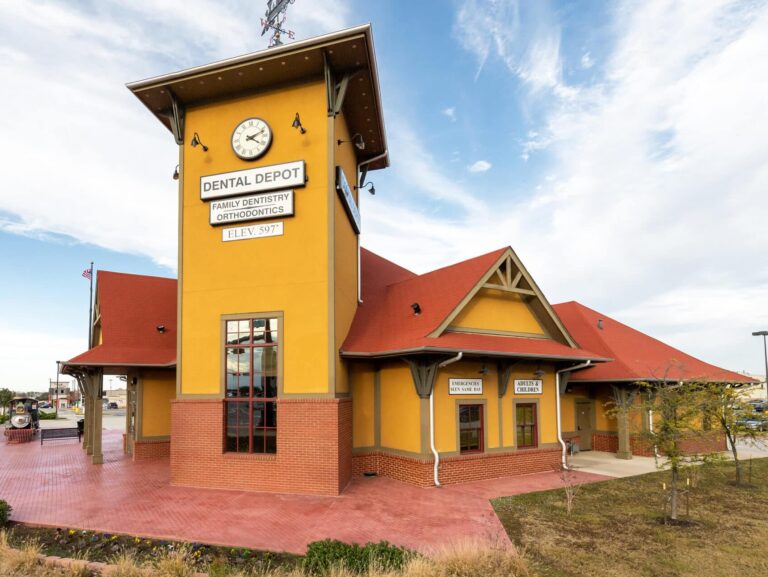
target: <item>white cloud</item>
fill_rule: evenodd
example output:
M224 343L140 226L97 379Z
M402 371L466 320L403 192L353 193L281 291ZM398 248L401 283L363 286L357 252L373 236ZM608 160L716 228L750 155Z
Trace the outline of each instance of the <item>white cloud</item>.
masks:
M105 0L94 4L49 0L38 2L0 2L0 74L4 79L0 104L5 113L0 116L0 156L3 160L0 195L0 230L47 241L89 243L112 250L145 256L172 270L176 269L176 243L177 183L170 178L178 161L178 149L168 131L160 125L125 87L124 83L265 48L269 38L260 36L259 20L266 3L241 0L224 2L193 0L157 2L149 0ZM0 379L16 386L40 387L50 377L55 358L68 358L83 351L86 339L68 337L64 328L55 335L29 333L22 327L0 326ZM289 8L287 27L296 31L298 39L347 27L350 13L348 0L302 0L300 7Z
M465 49L475 54L478 60L478 76L491 57L498 57L507 68L523 81L534 94L547 89L561 98L573 98L575 89L565 84L562 77L562 62L560 52L560 28L553 18L547 2L520 2L516 0L464 0L458 11L454 27L454 34Z
M0 92L2 109L16 112L0 116L0 132L15 136L0 140L0 155L15 162L5 164L0 195L0 211L10 215L2 224L4 230L28 234L56 233L121 252L144 255L172 269L176 267L176 229L173 223L176 212L177 183L170 178L179 155L170 133L155 121L124 86L126 82L266 47L269 38L260 36L259 19L263 6L247 2L217 3L193 0L160 3L149 0L112 0L100 4L100 10L85 11L81 6L61 1L0 3L0 72L9 88ZM345 26L349 15L348 3L325 0L308 3L299 10L289 8L288 23L300 38ZM174 33L166 33L171 23Z
M594 61L590 53L591 52L587 52L582 55L580 61L581 67L585 69L591 69L594 65Z
M79 338L59 334L55 331L35 331L0 324L0 367L2 367L2 380L0 388L6 387L21 391L44 390L49 380L56 380L56 360L63 360L71 358L85 350L86 337Z
M479 160L468 166L468 170L472 173L480 173L487 172L492 167L491 163L485 160Z
M456 120L456 108L454 107L449 107L442 110L441 113L448 118L451 122L455 122Z
M721 0L704 5L657 0L639 3L628 1L616 6L613 35L617 44L606 49L602 83L573 90L568 98L552 100L544 123L529 134L523 152L547 148L552 162L533 193L522 200L494 202L493 219L484 214L413 214L411 206L387 210L377 205L365 243L419 271L478 254L506 243L512 244L552 301L576 299L708 360L734 369L760 371L762 358L750 331L768 327L768 242L763 219L768 210L768 106L768 5ZM482 39L480 33L463 37L465 47L477 55L482 67L488 65L497 45ZM469 32L479 11L466 11L477 3L467 1L456 16L462 31ZM385 243L384 238L403 234L403 241ZM501 34L491 26L492 38Z

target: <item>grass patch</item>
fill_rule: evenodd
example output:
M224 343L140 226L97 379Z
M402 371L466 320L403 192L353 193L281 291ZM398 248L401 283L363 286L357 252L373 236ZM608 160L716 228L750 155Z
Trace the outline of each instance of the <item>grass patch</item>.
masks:
M677 577L723 577L767 574L768 556L763 552L768 541L768 459L755 459L752 464L751 486L734 486L735 468L731 462L705 466L695 471L696 483L689 493L689 515L685 515L686 497L681 497L681 523L664 524L662 483L670 484L670 473L666 471L585 485L580 489L570 516L566 512L564 489L494 499L492 505L513 542L526 553L535 570L545 577L580 577L588 575L607 577L652 576Z
M275 553L235 547L225 547L196 543L188 543L78 530L37 527L10 522L7 537L8 545L21 550L30 543L35 543L44 555L71 558L82 558L91 561L114 563L116 559L128 557L138 565L164 558L169 565L183 563L195 571L208 572L211 567L217 568L224 567L251 573L260 573L272 568L280 567L291 569L297 566L302 559L298 556L286 553Z

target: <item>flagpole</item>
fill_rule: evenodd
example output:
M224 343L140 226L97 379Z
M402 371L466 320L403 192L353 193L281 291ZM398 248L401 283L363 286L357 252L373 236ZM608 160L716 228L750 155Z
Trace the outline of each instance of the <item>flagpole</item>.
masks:
M90 283L89 304L88 339L88 349L90 349L92 345L92 328L93 324L92 319L93 297L93 278L94 274L93 261L91 261L90 266L90 273L89 277Z

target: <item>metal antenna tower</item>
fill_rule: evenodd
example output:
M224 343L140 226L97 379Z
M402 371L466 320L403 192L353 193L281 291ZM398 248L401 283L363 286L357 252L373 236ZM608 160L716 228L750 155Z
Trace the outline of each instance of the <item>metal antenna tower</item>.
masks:
M295 35L294 31L284 29L283 26L286 20L286 14L288 6L296 1L294 0L267 0L267 10L264 18L261 19L262 31L262 36L269 30L274 30L268 47L273 47L282 45L281 34L285 34L291 40L295 39Z

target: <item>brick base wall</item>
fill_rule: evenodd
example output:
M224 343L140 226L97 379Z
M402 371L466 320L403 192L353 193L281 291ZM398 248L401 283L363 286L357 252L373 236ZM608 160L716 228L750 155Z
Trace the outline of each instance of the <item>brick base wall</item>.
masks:
M170 441L134 441L132 447L133 453L132 457L134 461L143 461L147 460L168 458L170 456L171 446Z
M351 399L309 398L305 399L280 399L277 403L277 454L271 455L224 453L224 401L219 399L203 400L172 400L171 480L174 485L273 492L338 495L348 483L352 474L352 406Z
M441 484L451 484L556 470L560 467L561 449L522 450L506 453L489 453L473 455L446 457L440 460L439 477ZM430 457L424 459L391 454L386 452L373 452L353 455L353 472L356 477L367 473L373 473L423 487L434 486L433 471L434 460Z
M702 436L681 441L681 448L685 454L704 453L718 452L727 450L726 436L720 432L713 432ZM616 453L618 450L618 437L616 433L595 433L592 438L593 444L593 450ZM636 436L631 436L630 441L631 451L633 455L650 457L654 456L653 446L649 445L646 440Z
M616 434L602 433L596 433L592 435L592 450L606 452L611 452L615 453L618 452L618 438Z

